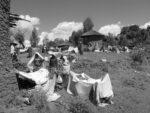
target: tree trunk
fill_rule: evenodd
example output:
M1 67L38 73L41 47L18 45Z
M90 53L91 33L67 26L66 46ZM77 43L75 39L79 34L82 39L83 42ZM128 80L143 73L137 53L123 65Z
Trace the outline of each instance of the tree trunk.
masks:
M17 82L15 74L11 73L12 67L13 69L10 53L10 46L9 29L9 20L10 4L10 0L0 0L0 105L8 105L13 102L14 96L14 92L18 90Z

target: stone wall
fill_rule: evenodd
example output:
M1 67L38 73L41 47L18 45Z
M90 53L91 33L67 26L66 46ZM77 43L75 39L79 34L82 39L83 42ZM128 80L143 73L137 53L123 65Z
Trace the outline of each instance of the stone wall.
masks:
M10 54L10 46L9 29L9 20L10 4L10 0L0 0L0 105L8 105L5 103L8 103L12 101L14 93L17 89L16 78L14 74L10 72L12 69L13 68L12 65Z

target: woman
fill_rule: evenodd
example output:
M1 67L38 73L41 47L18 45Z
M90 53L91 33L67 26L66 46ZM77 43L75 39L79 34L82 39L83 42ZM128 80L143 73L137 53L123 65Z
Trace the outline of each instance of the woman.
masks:
M35 89L38 91L44 92L46 94L47 100L48 101L53 101L57 100L60 96L60 95L54 92L55 88L56 80L56 73L49 73L48 69L46 67L46 62L44 62L43 61L42 66L38 71L28 73L16 70L16 73L25 78L33 81L37 84L36 85ZM52 75L53 77L53 79L49 79L51 78Z
M35 54L30 60L27 65L28 69L29 67L30 72L33 72L39 70L41 68L44 61L44 58L40 53L36 52Z

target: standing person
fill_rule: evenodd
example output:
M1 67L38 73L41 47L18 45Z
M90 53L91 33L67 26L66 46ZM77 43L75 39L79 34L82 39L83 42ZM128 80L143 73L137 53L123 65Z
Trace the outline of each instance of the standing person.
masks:
M56 89L61 89L62 87L62 78L60 74L61 74L60 71L60 66L59 68L58 64L59 66L57 58L55 55L52 55L51 59L50 57L49 67L49 71L51 74L52 75L55 73L56 75L56 84L55 89L58 90ZM54 78L52 76L50 77Z
M82 44L82 40L80 38L78 45L78 47L80 55L83 55Z
M49 67L51 72L52 71L56 72L58 67L58 63L57 59L55 55L52 55L51 59L50 57Z

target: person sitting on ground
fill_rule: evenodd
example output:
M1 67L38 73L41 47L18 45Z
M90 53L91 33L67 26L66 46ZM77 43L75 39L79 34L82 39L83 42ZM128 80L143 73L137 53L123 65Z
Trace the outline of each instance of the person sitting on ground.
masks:
M47 101L53 101L57 100L60 96L59 94L55 92L55 89L56 79L57 78L56 75L55 71L54 73L49 73L48 68L47 70L46 62L43 62L41 68L37 71L28 73L17 70L15 70L15 73L20 74L17 76L20 76L33 81L36 83L35 89L34 89L30 91L38 90L36 91L41 91L45 93L47 98ZM53 77L51 80L51 76L53 76Z

